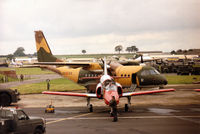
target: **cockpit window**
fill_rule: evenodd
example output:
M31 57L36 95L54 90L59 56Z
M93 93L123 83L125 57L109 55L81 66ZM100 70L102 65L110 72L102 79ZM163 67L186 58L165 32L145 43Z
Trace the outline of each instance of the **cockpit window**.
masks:
M150 74L149 70L143 70L141 73L142 76L149 75L150 75Z
M104 83L105 87L110 84L115 84L115 82L112 78L111 80L106 80Z
M115 84L111 83L110 84L106 86L106 90L109 91L116 91L117 90L117 86Z
M160 74L155 68L154 70L156 74Z
M142 76L149 75L154 75L161 74L155 69L151 69L147 70L143 70L141 73Z

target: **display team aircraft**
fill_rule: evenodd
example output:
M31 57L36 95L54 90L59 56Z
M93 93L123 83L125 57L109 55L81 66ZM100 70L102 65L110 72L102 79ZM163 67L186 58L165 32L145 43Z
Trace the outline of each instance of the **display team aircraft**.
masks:
M125 104L125 111L129 111L128 110L131 104L131 96L141 95L148 94L156 93L161 92L165 92L174 91L174 89L156 90L152 91L134 92L129 92L123 93L122 87L119 83L114 81L114 80L107 72L107 66L105 58L104 59L104 76L103 74L100 78L100 82L97 84L96 89L96 93L84 93L60 92L44 91L43 94L58 95L73 96L86 97L87 99L87 105L91 113L93 110L92 104L90 104L90 98L96 98L103 99L106 105L108 105L111 107L111 111L110 113L113 118L113 121L117 121L117 106L119 103L120 97L127 97L128 99L128 104Z
M96 86L98 82L98 79L94 79L94 78L98 77L102 74L103 70L102 64L93 62L94 63L73 63L65 62L55 57L52 53L42 31L35 31L35 36L37 51L38 63L34 63L40 66L41 68L45 68L55 72L81 85L86 86L87 90L92 91ZM141 87L152 86L157 86L162 87L162 86L167 84L167 80L155 69L152 67L135 65L133 66L124 66L116 62L110 62L109 75L114 76L115 80L123 86L121 87L132 87L134 90L136 87L143 88Z

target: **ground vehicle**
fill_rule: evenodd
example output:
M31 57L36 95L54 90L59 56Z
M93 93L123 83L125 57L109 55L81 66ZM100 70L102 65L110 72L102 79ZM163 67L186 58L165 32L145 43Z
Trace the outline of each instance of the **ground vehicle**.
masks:
M48 105L45 110L45 113L54 113L55 111L55 107L52 105Z
M19 95L19 91L18 93L17 89L13 90L9 89L0 89L0 106L9 106L13 101L14 103L19 101L20 100Z
M10 108L1 108L0 111L0 133L3 134L11 133L18 134L16 133L22 134L26 134L30 133L37 134L42 134L45 132L46 124L45 126L45 121L43 118L37 117L29 117L22 109Z

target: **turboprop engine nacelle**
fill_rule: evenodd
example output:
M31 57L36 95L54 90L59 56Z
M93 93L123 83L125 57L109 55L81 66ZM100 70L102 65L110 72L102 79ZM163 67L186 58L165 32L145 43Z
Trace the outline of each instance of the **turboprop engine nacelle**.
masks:
M117 91L119 95L119 97L121 97L123 93L122 86L118 83L116 81Z

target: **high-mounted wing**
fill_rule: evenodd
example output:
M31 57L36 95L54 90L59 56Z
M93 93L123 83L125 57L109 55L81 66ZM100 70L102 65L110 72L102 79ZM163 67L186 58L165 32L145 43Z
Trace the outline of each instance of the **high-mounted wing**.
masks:
M33 64L38 65L53 65L64 66L64 65L76 68L77 67L88 67L91 65L88 63L77 63L63 62L37 62Z
M92 93L81 93L67 92L60 92L46 91L41 92L44 94L57 95L70 96L84 97L93 98L97 98L96 94Z
M175 91L175 89L163 89L159 90L156 90L148 91L134 92L129 92L123 93L122 97L127 97L132 96L143 95L157 93L166 92Z

